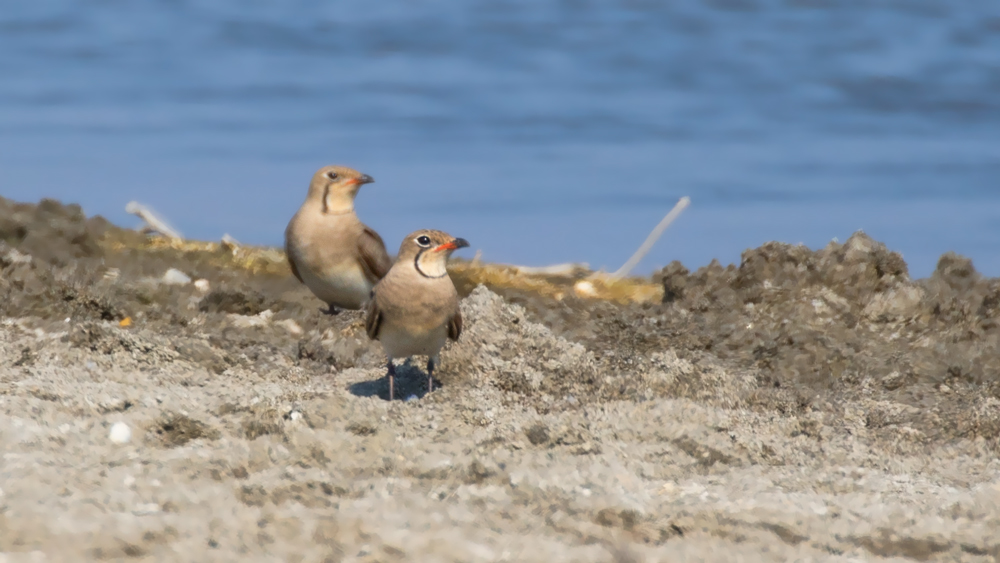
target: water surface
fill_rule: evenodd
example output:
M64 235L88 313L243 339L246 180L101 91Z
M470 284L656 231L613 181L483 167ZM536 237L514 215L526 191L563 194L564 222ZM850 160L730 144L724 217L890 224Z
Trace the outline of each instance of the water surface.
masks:
M614 270L624 261L678 198L689 194L693 204L639 267L645 273L676 258L693 268L714 259L738 263L740 251L771 239L817 247L861 229L903 253L916 277L926 275L946 249L971 256L981 271L1000 276L1000 3L977 0L725 0L536 2L527 0L320 2L53 0L45 3L9 2L0 13L0 194L23 201L56 196L128 226L138 223L123 208L132 199L151 204L190 238L215 239L228 232L245 243L279 244L288 219L300 203L313 170L326 163L346 163L377 178L358 198L359 214L382 234L393 251L406 233L422 227L440 228L469 239L485 260L530 264L579 261Z

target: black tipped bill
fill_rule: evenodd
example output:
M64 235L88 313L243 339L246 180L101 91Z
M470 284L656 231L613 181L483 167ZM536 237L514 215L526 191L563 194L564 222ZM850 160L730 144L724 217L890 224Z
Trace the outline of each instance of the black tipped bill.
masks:
M441 245L435 248L434 247L434 251L455 250L461 248L470 247L469 243L464 239L460 238L456 238L449 242Z

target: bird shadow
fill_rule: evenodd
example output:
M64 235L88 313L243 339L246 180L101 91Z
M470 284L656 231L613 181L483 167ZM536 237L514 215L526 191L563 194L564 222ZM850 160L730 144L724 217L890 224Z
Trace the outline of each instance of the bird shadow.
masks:
M407 359L404 363L395 366L394 400L409 400L413 397L419 399L427 395L427 373ZM348 390L351 394L360 397L378 397L384 400L389 400L389 392L388 379L383 375L380 379L358 382L349 385ZM439 383L435 378L434 385L435 389L439 388Z

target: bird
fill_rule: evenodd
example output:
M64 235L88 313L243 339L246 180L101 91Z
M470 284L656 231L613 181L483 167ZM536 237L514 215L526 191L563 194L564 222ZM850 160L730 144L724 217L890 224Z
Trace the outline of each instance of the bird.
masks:
M360 310L368 300L372 288L390 269L392 261L379 234L359 220L354 210L354 200L360 187L375 181L371 176L343 166L325 166L314 174L304 203L290 221L285 232L285 250L292 273L311 290L313 294L328 305L326 313L334 315L341 309Z
M365 328L370 339L380 341L387 356L387 377L389 385L389 400L393 401L395 372L393 358L427 355L427 392L433 389L433 371L439 360L439 354L447 339L457 341L461 335L463 323L459 307L458 293L446 269L447 260L455 250L470 246L467 241L436 230L418 230L404 238L395 262L387 274L373 289L367 306Z

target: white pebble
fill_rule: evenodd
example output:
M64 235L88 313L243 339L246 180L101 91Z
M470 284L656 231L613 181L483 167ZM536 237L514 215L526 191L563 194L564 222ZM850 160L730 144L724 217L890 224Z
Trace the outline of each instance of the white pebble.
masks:
M206 279L199 279L194 282L195 288L201 292L206 293L210 290L210 282Z
M129 442L131 438L132 432L129 426L123 422L117 422L112 427L109 434L109 438L113 443L120 444L124 444Z
M586 281L578 281L574 286L574 290L577 295L583 297L592 297L596 295L596 290L592 282Z
M300 325L293 319L285 319L276 323L276 324L282 327L287 330L290 335L295 336L301 336L304 332Z
M238 328L248 328L265 326L270 323L270 320L274 313L269 309L268 309L255 316L248 316L236 314L228 314L227 317L232 324Z
M31 263L32 257L30 255L24 254L15 249L11 249L8 253L4 258L4 261L9 264Z
M170 268L164 275L161 281L165 284L172 285L186 285L192 282L190 277L182 272L174 268Z
M142 516L155 514L160 512L160 508L158 504L154 503L144 503L136 506L132 513L137 516Z
M406 402L410 402L418 400L418 397L414 394L409 396L405 399Z

